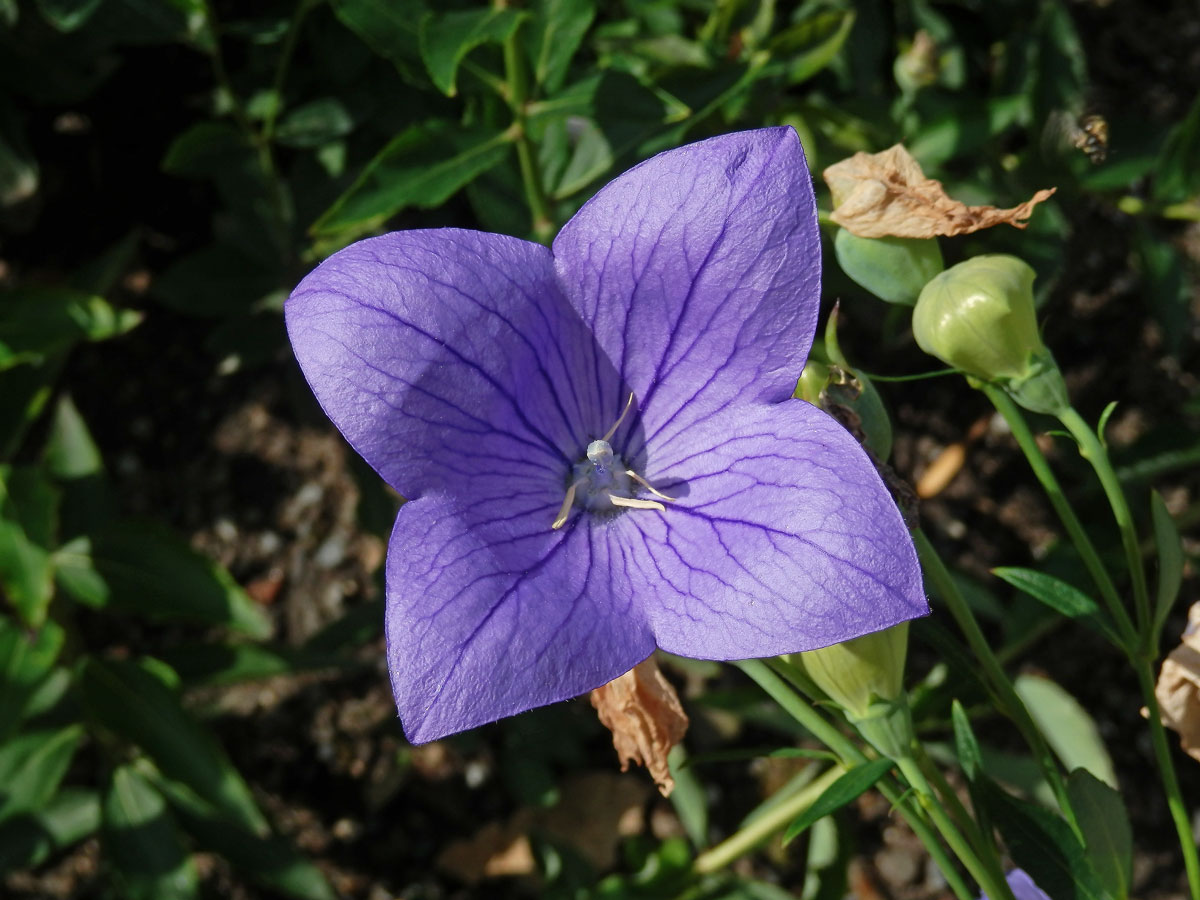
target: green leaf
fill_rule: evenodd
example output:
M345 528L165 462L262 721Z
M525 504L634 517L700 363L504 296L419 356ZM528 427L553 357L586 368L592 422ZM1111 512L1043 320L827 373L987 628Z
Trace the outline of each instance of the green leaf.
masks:
M1132 878L1133 852L1132 830L1125 805L1120 793L1096 778L1085 769L1076 769L1070 773L1067 782L1068 796L1083 835L1087 856L1103 885L1115 900L1127 900Z
M143 668L129 661L104 661L86 657L79 670L77 685L86 712L112 732L140 747L167 776L188 785L222 812L225 818L256 834L266 834L267 823L258 809L247 785L209 732L184 711L176 694Z
M827 11L817 13L793 25L776 35L768 44L767 48L774 58L782 60L786 64L787 79L794 85L807 80L817 74L831 62L846 42L855 21L855 13L851 11Z
M97 296L63 287L30 287L0 293L0 371L24 363L43 363L51 356L64 351L80 340L102 340L125 333L141 322L141 314L131 310L119 310Z
M209 803L186 785L154 773L151 778L169 801L183 828L204 848L220 854L234 866L267 888L298 900L334 900L335 895L318 868L299 854L290 844L275 837L264 837L232 823Z
M104 800L104 829L106 858L115 869L124 896L134 900L171 900L196 896L198 887L197 871L181 840L164 798L154 786L132 766L124 765L113 772Z
M785 832L783 839L785 844L795 838L818 820L827 816L851 802L871 787L890 770L893 764L889 759L881 758L857 766L849 770L830 785L807 810L791 823Z
M74 788L62 788L38 810L16 816L0 824L0 874L19 868L33 868L45 862L52 853L61 851L96 832L101 820L99 798L95 791Z
M26 140L23 126L15 111L0 98L0 209L18 204L34 196L38 190L40 177L37 159L32 153Z
M1098 615L1099 611L1098 605L1084 593L1071 585L1051 575L1034 570L1017 567L997 567L991 571L996 576L1060 613L1071 618L1081 618Z
M1014 680L1014 687L1049 744L1068 769L1083 768L1112 787L1118 787L1112 762L1094 721L1078 702L1056 683L1046 678L1023 673Z
M63 32L70 32L76 30L84 25L100 5L103 0L37 0L37 5L41 13L52 26Z
M951 711L956 753L959 762L968 781L974 782L977 776L982 770L982 754L968 717L959 700L955 698L952 702Z
M527 14L509 8L487 7L442 13L428 13L421 22L419 40L421 56L435 85L448 96L456 96L456 76L459 65L471 50L486 43L501 43L511 37Z
M12 605L27 625L36 629L44 622L52 594L52 568L50 550L55 540L59 492L36 467L15 468L0 464L0 585Z
M886 302L912 306L926 283L943 270L944 266L937 240L892 237L876 238L862 238L843 228L839 228L834 239L835 254L843 271L860 286Z
M327 97L314 100L290 110L280 123L275 132L275 140L287 146L302 148L317 147L350 133L354 125L353 119L343 104L335 98Z
M55 793L83 736L83 726L74 724L58 730L21 733L0 747L0 822L22 813L35 812L45 806Z
M539 0L532 6L533 24L531 29L530 51L534 81L547 93L554 94L562 86L571 60L591 25L596 13L594 0Z
M172 141L161 164L163 171L171 174L190 177L213 177L232 164L239 164L252 149L244 134L229 122L203 121L191 126Z
M420 67L420 58L418 34L420 22L428 7L419 0L332 0L333 11L341 21L379 55L393 63L407 80L412 81Z
M72 542L70 557L60 552L59 561L73 569L69 578L59 573L63 586L85 605L110 605L159 621L179 620L223 625L257 638L269 637L273 629L268 615L241 589L223 567L190 548L187 543L157 523L128 520L112 524L83 541ZM88 572L88 559L95 576Z
M1055 900L1109 900L1078 839L1066 821L1043 808L1013 797L989 780L983 780L978 794L986 805L993 823L1001 833L1014 863L1029 874L1039 887Z
M58 356L42 365L21 365L5 370L0 365L0 460L11 458L20 446L27 430L40 415L51 396L54 384L62 367L63 358Z
M44 453L43 462L48 473L57 480L68 480L84 478L101 474L104 469L102 455L78 409L69 394L63 394L59 399Z
M151 295L169 308L185 314L209 317L225 317L249 312L280 287L279 275L239 248L228 243L215 243L194 252L173 263L152 282Z
M511 138L508 134L458 126L439 120L410 127L390 141L367 166L357 180L313 225L311 231L318 236L345 233L356 236L382 224L387 218L410 206L429 208L438 206L476 177L501 162L508 155Z
M1107 424L1111 416L1115 411L1118 405L1118 401L1110 401L1105 407L1100 416L1096 430L1098 438L1103 446L1107 447L1107 442L1105 434Z
M669 769L675 781L675 787L669 798L693 846L699 849L708 845L708 801L704 788L693 769L685 765L687 755L682 745L675 745L668 754Z
M1159 565L1153 635L1158 635L1166 618L1178 597L1182 583L1184 562L1181 539L1175 523L1159 493L1151 491L1151 507L1155 542Z
M63 629L51 620L39 629L31 632L19 627L6 616L0 616L0 746L4 743L17 728L35 691L48 675L63 646L64 634Z

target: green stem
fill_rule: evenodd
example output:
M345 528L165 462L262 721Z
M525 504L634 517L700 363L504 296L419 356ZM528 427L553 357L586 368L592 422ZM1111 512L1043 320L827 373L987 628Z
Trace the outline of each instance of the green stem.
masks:
M541 243L548 244L554 236L555 225L536 164L533 144L529 138L526 123L528 95L527 77L519 37L519 27L504 44L504 55L508 100L514 117L513 128L517 135L515 145L527 202L531 214L533 235Z
M1041 733L990 647L971 610L947 569L925 534L918 528L913 535L923 568L935 591L946 605L980 664L999 708L1017 727L1031 750L1062 811L1074 830L1079 833L1078 824L1056 762Z
M722 869L734 860L753 850L811 806L846 770L841 766L837 764L783 802L769 810L716 846L697 856L693 863L692 870L699 875L712 874Z
M1165 729L1163 725L1155 691L1154 677L1151 661L1142 658L1136 664L1137 674L1147 708L1155 756L1171 816L1176 828L1183 856L1192 900L1200 900L1200 857L1186 807L1177 778Z
M1003 390L992 385L984 384L982 389L1004 419L1051 503L1097 587L1116 626L1118 633L1127 644L1126 652L1132 649L1136 640L1136 631L1112 579L1100 558L1089 536L1073 510L1022 414L1012 399Z
M1153 623L1145 574L1138 542L1135 524L1121 485L1113 469L1106 450L1095 431L1088 425L1073 407L1068 407L1058 413L1058 418L1077 442L1081 454L1093 467L1107 496L1120 533L1133 588L1136 618L1143 646L1151 651L1151 659L1156 653L1156 636L1152 635Z
M276 101L268 110L264 118L261 133L261 141L268 146L273 139L278 114L282 106L283 91L291 61L294 55L303 20L309 10L314 4L314 0L299 0L289 26L274 77L272 88Z
M831 749L847 767L863 764L867 759L855 745L796 693L762 660L747 660L734 663L818 740ZM901 815L926 847L959 900L974 900L974 895L963 881L957 869L947 855L937 836L906 794L887 781L881 781L878 786L882 794ZM1008 893L988 896L1011 898Z
M932 789L916 761L910 755L896 760L897 766L914 790L922 807L931 818L947 843L962 862L990 900L1015 900L995 857L985 862L969 844L955 825Z

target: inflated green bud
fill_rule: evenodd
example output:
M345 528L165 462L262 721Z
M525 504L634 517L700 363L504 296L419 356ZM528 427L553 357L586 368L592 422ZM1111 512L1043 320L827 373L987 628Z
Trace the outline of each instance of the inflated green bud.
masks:
M913 313L913 333L920 348L972 377L1003 386L1020 404L1036 412L1053 413L1068 406L1066 389L1055 361L1041 340L1035 314L1033 295L1034 269L1016 257L998 254L978 256L954 266L932 279L922 290Z
M842 270L857 284L886 302L912 306L925 284L943 270L943 260L936 238L921 239L889 236L878 238L860 237L841 227L834 238L835 255Z
M880 752L892 758L905 755L912 740L911 723L903 683L908 637L908 622L828 647L799 654L799 659L810 678L835 702L845 710L847 717Z

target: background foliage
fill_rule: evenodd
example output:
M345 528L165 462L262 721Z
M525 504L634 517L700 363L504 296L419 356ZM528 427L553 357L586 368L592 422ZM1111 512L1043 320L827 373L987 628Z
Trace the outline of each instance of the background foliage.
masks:
M570 773L608 762L605 738L580 704L544 710L454 739L439 751L408 749L391 714L379 646L381 545L396 503L328 431L290 360L280 312L288 291L316 261L359 237L391 228L457 225L546 240L607 179L655 152L712 134L775 123L797 128L814 172L850 154L901 142L959 199L1010 206L1049 184L1059 188L1027 228L943 241L947 264L977 252L1015 252L1035 266L1050 341L1092 412L1121 399L1116 450L1127 485L1162 487L1181 530L1196 524L1200 432L1195 291L1200 189L1200 19L1193 6L1015 0L999 2L548 0L493 5L373 0L211 3L200 0L0 0L0 868L14 896L449 896L471 876L432 862L451 842L520 808L545 811L578 794ZM1022 676L1025 701L1055 722L1066 754L1106 783L1137 776L1145 748L1104 748L1106 740L1137 727L1132 692L1097 688L1094 671L1116 671L1077 626L1051 644L1062 621L1019 571L986 582L988 567L1031 563L1070 582L1080 566L1044 526L1044 510L1004 503L1028 479L996 436L983 439L977 481L929 505L927 514L963 566L963 583L1009 662L1041 665L1080 694L1100 726L1043 670ZM640 831L611 858L589 856L543 820L529 831L540 888L507 881L494 895L781 897L780 880L807 898L842 895L848 858L879 845L854 819L823 820L792 852L697 884L692 857L754 812L760 793L745 755L681 769L673 807L644 801L675 824ZM1016 823L1040 822L1030 761L1014 754L989 718L969 657L936 617L915 630L918 726L953 746L949 683L970 709L989 767L1032 798L1000 805ZM692 741L704 753L804 737L734 675L678 661L696 723ZM882 305L842 272L827 243L826 294L843 301L842 344L870 372L922 371L902 307ZM896 468L919 475L929 441L959 441L981 406L962 385L879 385L896 416ZM1146 896L1177 889L1160 809L1131 801ZM1106 116L1111 140L1104 161L1076 147L1084 114ZM777 796L804 788L800 767ZM1103 504L1080 485L1079 503Z

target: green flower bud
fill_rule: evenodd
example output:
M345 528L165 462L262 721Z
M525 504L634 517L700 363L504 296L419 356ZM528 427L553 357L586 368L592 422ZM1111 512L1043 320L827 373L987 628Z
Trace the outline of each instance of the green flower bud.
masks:
M912 738L911 723L903 683L908 635L908 622L828 647L798 654L806 673L829 697L846 711L847 717L880 752L892 759L907 754Z
M1056 363L1041 339L1036 320L1033 298L1034 270L1019 258L1007 255L983 255L964 261L933 278L922 290L913 313L913 333L920 348L972 377L1002 386L1020 403L1033 411L1053 413L1067 406L1066 390Z
M810 356L800 376L793 396L797 397L817 406L821 406L821 395L830 381L831 377L830 367Z

